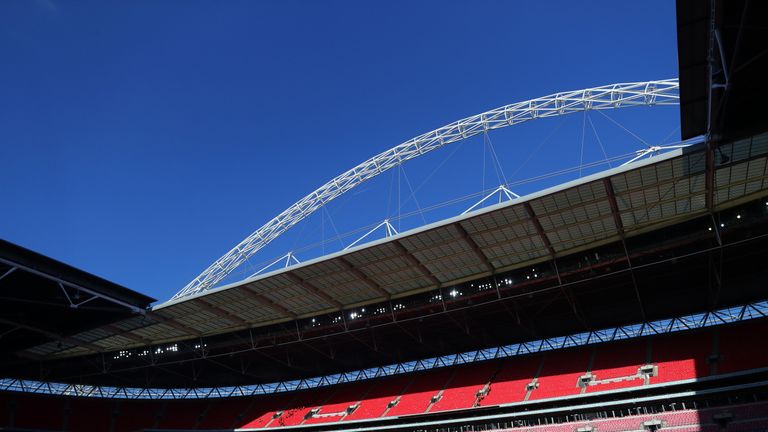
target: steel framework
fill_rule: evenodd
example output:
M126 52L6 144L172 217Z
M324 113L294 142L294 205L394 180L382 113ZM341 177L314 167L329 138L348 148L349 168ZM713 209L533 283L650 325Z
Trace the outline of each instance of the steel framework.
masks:
M7 378L0 379L0 391L10 391L84 397L132 399L197 399L261 395L309 389L426 370L567 348L691 330L768 317L768 300L674 318L591 331L577 334L532 341L454 354L313 378L265 384L219 387L193 388L136 388L57 383Z
M591 110L603 110L634 106L675 105L679 104L679 86L677 78L666 80L615 84L592 88L553 94L539 98L507 105L454 122L406 141L361 163L331 180L297 202L269 221L216 261L170 299L178 299L208 290L217 284L255 253L290 228L332 200L360 184L407 161L449 144L489 131L515 125L539 118L553 117Z

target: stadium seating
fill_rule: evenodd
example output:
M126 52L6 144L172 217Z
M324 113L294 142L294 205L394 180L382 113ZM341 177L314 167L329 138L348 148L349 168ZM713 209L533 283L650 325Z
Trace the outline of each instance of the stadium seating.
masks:
M529 356L518 359L518 361L508 361L503 363L501 368L491 382L486 396L480 399L479 406L489 406L523 401L529 391L526 387L532 380L540 366L542 358L539 356Z
M479 396L478 393L485 388L496 371L493 364L486 368L481 368L469 366L464 366L457 368L452 380L442 393L440 399L431 407L430 412L434 412L459 409L464 409L473 407Z
M401 375L375 382L373 386L360 405L353 413L345 417L343 420L356 420L381 417L388 408L388 404L401 395L413 378L407 375Z
M565 396L579 394L582 388L578 386L579 379L586 374L588 367L591 350L585 349L572 350L551 352L546 355L543 362L543 366L537 379L536 388L532 390L529 399L532 400Z
M768 351L762 343L745 343L743 326L730 328L726 327L718 331L718 360L716 368L718 373L728 373L743 370L753 369L768 366ZM768 334L768 323L761 323L754 326L750 326L751 331L755 334L765 335Z
M470 364L316 389L247 398L187 400L180 401L120 400L81 398L67 398L17 393L0 394L0 426L48 430L110 430L124 432L151 427L185 429L272 428L412 415L541 400L657 384L708 376L711 370L715 373L727 373L768 367L768 355L763 348L740 337L745 331L762 332L767 329L766 323L746 325L563 350ZM677 411L654 416L678 432L688 430L708 430L715 426L711 417L719 411L713 409L700 412ZM516 430L574 431L580 425L599 426L600 431L642 430L642 416L522 428ZM737 406L728 409L734 419L728 430L749 430L761 421L768 421L768 403Z
M442 368L421 373L415 376L411 384L401 396L395 405L385 412L384 416L396 416L426 413L433 401L433 397L438 396L438 393L442 391L454 372L451 368Z
M666 336L653 340L652 347L652 361L658 368L658 375L650 378L650 384L669 382L708 376L709 372L709 366L706 360L712 355L712 332L690 334L686 337L680 337L676 335Z
M64 427L65 409L65 405L54 397L41 396L33 398L15 398L14 426L22 428L35 428L53 430L60 430Z
M115 401L108 400L88 399L72 399L70 406L70 410L68 426L67 430L78 431L96 430L105 431L109 430L112 423L112 418L115 413Z
M211 429L225 427L232 427L238 419L238 417L248 409L252 402L249 398L237 398L230 400L226 399L222 400L217 400L209 404L202 419L198 425L199 429Z
M303 424L311 410L317 406L321 406L325 402L334 390L330 386L312 391L298 393L291 403L269 426L273 427L284 426L295 426Z
M153 427L157 425L160 404L152 401L133 401L123 400L118 403L115 425L117 425L116 432L127 432L134 431L141 428Z
M241 427L256 428L265 427L273 421L282 408L288 406L295 397L293 394L279 394L269 398L258 398L253 401L248 409L244 411L242 421L237 425Z
M616 345L606 345L599 347L596 351L591 370L593 380L586 388L586 392L604 391L638 386L644 384L644 380L638 373L640 367L646 364L647 343L629 342L624 342Z
M12 400L10 395L5 393L0 393L0 426L7 425L9 424L9 416L12 410L11 401Z
M326 400L324 404L314 407L319 409L317 414L306 420L304 424L309 424L333 422L338 421L345 417L348 410L358 404L366 395L372 386L371 382L362 382L338 387L331 397Z
M201 417L207 404L204 404L199 401L169 401L163 408L158 425L159 428L174 429L180 429L187 428L191 425L196 425Z

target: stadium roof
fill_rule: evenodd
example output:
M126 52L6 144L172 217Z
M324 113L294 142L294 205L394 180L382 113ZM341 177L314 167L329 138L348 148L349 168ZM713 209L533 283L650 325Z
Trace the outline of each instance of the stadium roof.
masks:
M768 96L768 56L766 52L768 29L765 25L765 18L768 14L768 3L759 1L723 1L677 0L678 49L681 115L681 134L683 139L710 133L715 140L727 140L739 138L765 130L764 111L763 103Z
M64 343L71 345L96 348L72 335L144 312L154 299L14 244L0 239L0 287L3 293L0 303L0 332L3 344L3 360L22 348L45 343Z
M131 317L110 325L110 331L97 327L80 333L75 338L87 342L89 347L63 341L40 344L23 351L30 356L52 358L91 354L93 350L107 351L194 338L307 317L402 297L529 265L687 220L752 199L768 190L768 134L721 146L711 168L707 167L707 150L703 144L681 149L564 184L508 202L446 220L197 295L165 303L144 314Z

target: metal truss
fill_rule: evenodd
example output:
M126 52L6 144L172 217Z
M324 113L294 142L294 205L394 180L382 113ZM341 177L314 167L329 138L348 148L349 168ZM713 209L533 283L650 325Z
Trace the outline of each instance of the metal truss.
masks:
M313 378L283 382L242 386L196 388L175 388L171 389L108 387L45 382L5 378L0 380L0 391L11 391L69 396L129 399L195 399L252 396L310 389L426 370L543 352L566 348L672 333L768 317L768 300L749 304L679 317L586 332L572 335L532 341L390 365Z
M415 137L369 159L336 177L289 207L245 239L210 266L171 298L171 301L211 289L255 253L293 226L327 203L358 185L378 175L407 161L449 144L463 140L479 134L541 118L554 117L590 110L603 110L636 106L679 105L679 86L677 78L666 80L616 84L555 94L504 106L454 122L437 129Z
M59 286L70 306L75 309L97 298L99 298L109 302L126 308L136 314L146 314L146 310L112 296L104 294L75 283L64 280L58 277L15 262L10 260L0 258L0 262L11 267L8 271L0 276L0 280L17 270L27 272L54 282ZM76 291L84 293L92 296L78 303L74 302L67 291L67 287Z

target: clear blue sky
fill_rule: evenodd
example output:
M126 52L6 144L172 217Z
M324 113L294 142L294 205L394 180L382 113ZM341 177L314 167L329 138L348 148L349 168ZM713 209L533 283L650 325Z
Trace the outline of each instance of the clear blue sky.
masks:
M557 92L617 82L670 78L677 75L674 1L560 1L300 1L107 1L7 0L0 5L0 237L163 300L168 298L219 256L280 211L338 173L419 133L497 106ZM456 150L444 149L391 175L384 175L312 218L255 261L254 265L296 247L371 224L398 213L395 202L407 200L406 182L423 186L416 194L420 208L497 185L499 180L481 137ZM551 119L490 136L509 181L579 164L584 118L578 115L568 119ZM677 108L639 108L608 114L652 144L679 138ZM643 145L599 114L589 114L602 143L612 155L639 148ZM586 129L583 161L604 157L590 125ZM419 222L402 220L401 230ZM400 212L413 211L412 199Z

